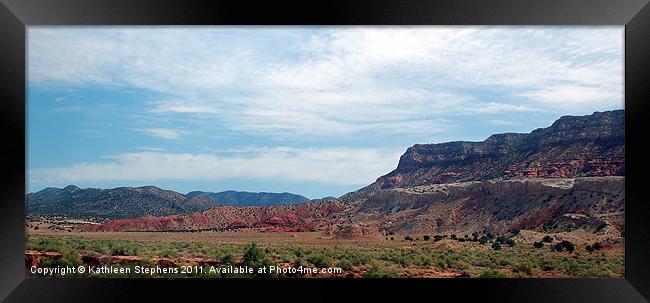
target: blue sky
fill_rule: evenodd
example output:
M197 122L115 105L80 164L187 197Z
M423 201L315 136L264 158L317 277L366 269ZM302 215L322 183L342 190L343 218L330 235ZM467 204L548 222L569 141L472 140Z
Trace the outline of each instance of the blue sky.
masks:
M366 185L395 168L401 154L415 143L435 143L456 140L480 141L497 132L525 132L547 126L562 115L583 115L598 111L623 108L623 27L35 27L28 27L27 142L27 192L37 191L48 186L111 187L153 185L185 193L194 190L214 191L231 190L293 192L312 198L340 195Z

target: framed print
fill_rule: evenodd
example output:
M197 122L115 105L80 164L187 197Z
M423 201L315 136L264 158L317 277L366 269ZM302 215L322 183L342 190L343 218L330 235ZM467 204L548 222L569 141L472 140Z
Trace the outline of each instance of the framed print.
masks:
M458 293L459 298L480 293L496 301L542 301L645 302L650 295L646 249L649 213L643 185L648 161L645 137L650 9L645 1L624 1L622 5L605 1L383 2L335 2L287 5L281 3L253 5L231 2L66 1L3 1L3 127L6 131L3 218L2 296L8 301L128 301L133 292L220 297L273 297L297 289L309 296L340 295L345 290L399 298L442 292Z

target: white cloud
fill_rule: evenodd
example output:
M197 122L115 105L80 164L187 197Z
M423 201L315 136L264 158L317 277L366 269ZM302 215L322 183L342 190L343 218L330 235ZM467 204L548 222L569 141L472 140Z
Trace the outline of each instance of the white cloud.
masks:
M232 129L286 137L355 135L372 130L378 132L431 130L445 127L439 120L450 115L485 114L534 111L554 111L562 114L610 107L617 108L623 104L623 28L485 27L433 27L338 27L291 35L292 29L228 28L144 28L66 29L33 27L29 28L28 65L29 80L38 83L54 82L65 85L94 84L150 90L170 98L163 100L147 100L147 115L210 115L223 121ZM493 103L494 98L482 96L484 90L512 100Z
M391 152L369 149L300 149L284 147L282 148L264 148L248 155L221 156L214 154L199 154L151 152L127 153L109 157L110 161L106 163L81 163L66 167L36 169L30 171L29 178L36 184L62 184L84 182L119 181L155 181L159 180L210 181L228 179L253 179L282 180L298 182L320 182L324 184L345 185L361 185L371 183L378 177L394 169L399 158L400 152Z
M155 147L139 146L135 146L135 149L146 151L164 152L166 150L163 148Z
M213 105L212 106L205 104L183 101L175 101L161 101L149 102L153 106L150 110L151 113L172 113L195 114L215 114L220 113L219 108Z
M611 104L611 100L619 100L621 107L622 105L622 100L620 100L620 90L614 89L608 90L601 87L572 85L555 85L537 89L520 95L533 99L549 105L569 107L570 106L597 106L605 104Z
M540 110L524 105L510 104L506 103L492 102L486 102L488 103L476 104L478 105L467 109L467 112L471 113L490 114L502 113L515 112L534 112Z
M165 139L179 139L182 135L186 133L185 131L172 129L158 128L148 128L144 129L138 129L138 131L140 131L148 135Z

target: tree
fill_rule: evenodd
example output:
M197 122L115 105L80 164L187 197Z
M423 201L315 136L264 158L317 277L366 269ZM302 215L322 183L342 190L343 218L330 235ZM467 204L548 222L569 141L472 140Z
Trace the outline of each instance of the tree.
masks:
M515 245L515 241L509 238L505 241L505 245L506 244L511 247Z
M553 240L553 237L546 235L542 240L542 242L550 243L553 242L554 238Z
M428 235L424 235L423 238L424 241L429 241L430 240L430 236Z
M533 245L533 247L538 248L542 248L544 246L543 242L534 242Z
M263 249L259 248L256 243L251 243L251 244L245 247L244 256L243 255L244 263L248 265L252 264L261 260L265 257L265 253Z
M498 236L495 241L501 243L505 243L507 239L505 236Z
M495 241L492 245L492 247L491 245L492 249L496 250L500 250L501 248L501 244L500 246L499 242Z
M454 240L457 240L457 236L454 234L452 234L450 238Z
M229 264L233 262L234 260L234 256L232 254L228 253L229 254L224 255L222 259L223 262L227 264Z
M409 241L413 241L413 238L412 237L407 235L407 236L404 237L404 240Z
M575 248L573 243L565 240L559 243L569 252L573 252Z

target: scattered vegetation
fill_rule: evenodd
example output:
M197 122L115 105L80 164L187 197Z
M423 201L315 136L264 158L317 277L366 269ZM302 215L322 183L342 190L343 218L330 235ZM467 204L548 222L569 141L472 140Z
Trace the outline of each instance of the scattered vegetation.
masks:
M508 238L482 235L471 235L464 245L476 247L476 249L433 248L430 242L414 242L412 246L403 247L396 243L389 243L368 245L316 247L294 246L290 244L265 245L257 244L212 244L208 243L125 240L107 240L89 239L72 236L28 236L26 240L26 249L31 250L60 252L63 256L57 260L48 259L43 262L59 266L83 264L82 256L91 254L112 255L127 255L134 254L141 257L145 262L155 257L165 257L170 259L199 257L222 260L227 265L245 264L254 268L281 263L290 263L294 266L339 267L346 271L358 271L362 276L373 277L393 277L407 271L430 269L442 272L454 272L472 277L498 277L512 274L517 275L536 276L544 272L553 271L553 276L590 277L620 277L624 272L624 255L598 252L586 253L560 254L553 248L558 245L566 252L575 249L573 242L561 241L549 249L535 249L530 244L509 246ZM489 247L480 245L480 238L488 242L490 237L493 241ZM444 235L433 235L433 242L444 240ZM535 242L537 246L544 247L544 242ZM603 247L594 243L589 247ZM501 247L496 251L492 246ZM260 273L255 276L266 276ZM194 274L182 276L198 276Z

